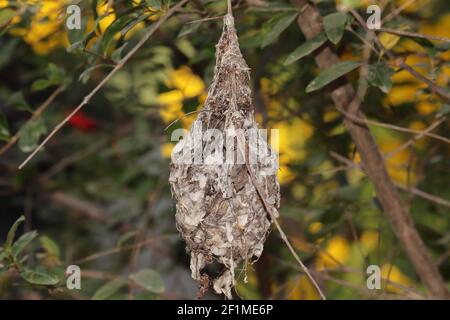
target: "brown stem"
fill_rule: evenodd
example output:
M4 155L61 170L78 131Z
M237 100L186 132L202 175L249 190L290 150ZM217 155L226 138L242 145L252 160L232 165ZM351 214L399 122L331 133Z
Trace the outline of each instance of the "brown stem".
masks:
M412 219L402 203L399 194L387 172L384 162L375 141L366 124L357 124L346 116L344 123L354 142L361 156L364 168L375 188L377 195L397 237L401 242L417 273L428 290L429 294L435 298L450 298L444 281L428 252L426 247L415 227ZM310 4L305 0L291 0L301 11L298 18L298 25L307 39L312 38L323 31L322 24L322 18L317 8ZM355 95L353 87L347 81L343 80L332 91L331 96L336 106L360 118L364 118L364 115L359 108L350 108ZM339 58L332 50L330 45L326 45L317 52L315 59L319 68L325 70L339 62Z

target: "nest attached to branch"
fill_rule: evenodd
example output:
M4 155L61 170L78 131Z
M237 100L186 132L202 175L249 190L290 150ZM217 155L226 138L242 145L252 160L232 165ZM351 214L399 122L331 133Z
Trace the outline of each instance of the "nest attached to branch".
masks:
M271 216L276 218L280 195L280 189L276 176L277 158L261 134L255 121L250 86L250 71L241 53L232 15L228 14L224 19L223 33L216 47L216 63L213 82L210 87L205 104L189 132L176 146L173 152L169 182L176 202L176 225L184 240L191 257L190 266L193 278L200 282L201 292L206 292L211 283L215 292L232 299L231 291L235 284L235 269L241 261L246 265L257 260L262 253L264 244L271 227ZM218 264L221 268L219 274L214 276L208 275L208 266Z

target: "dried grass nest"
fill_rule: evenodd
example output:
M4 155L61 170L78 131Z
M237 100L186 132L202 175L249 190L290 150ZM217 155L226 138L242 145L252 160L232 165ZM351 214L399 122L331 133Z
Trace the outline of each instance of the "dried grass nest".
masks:
M204 294L212 283L215 292L232 299L232 290L235 285L235 269L239 263L244 262L244 270L248 262L255 262L262 253L264 244L271 227L271 216L276 218L280 195L280 188L274 171L278 160L266 142L260 139L257 144L252 143L251 135L258 127L255 121L250 86L250 71L241 53L232 15L228 14L224 18L223 32L216 48L216 63L213 82L210 86L205 104L187 135L176 146L173 153L169 180L173 196L176 201L176 226L186 244L186 249L190 253L192 277L200 283L200 295ZM206 153L217 147L218 140L203 134L208 129L216 129L225 136L231 132L241 132L232 138L234 142L231 147L226 143L219 145L225 155L233 154L235 162L231 164L227 161L206 163L205 158L211 160ZM217 276L210 275L206 272L208 265L218 264L223 268ZM251 153L258 153L257 161L248 162ZM194 141L200 141L201 148L195 149ZM195 161L199 155L194 150L200 150L201 161ZM245 163L236 161L240 155ZM262 156L261 149L269 150Z

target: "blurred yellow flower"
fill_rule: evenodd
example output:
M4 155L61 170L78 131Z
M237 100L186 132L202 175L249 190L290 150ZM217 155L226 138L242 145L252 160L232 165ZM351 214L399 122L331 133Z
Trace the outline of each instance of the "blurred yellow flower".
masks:
M324 113L323 117L323 121L326 123L332 122L333 121L340 117L341 117L341 113L335 110L328 110Z
M427 22L423 23L419 29L420 33L438 36L445 37L450 37L450 14L446 14L438 19L436 23L431 23Z
M96 10L99 17L103 17L99 20L99 27L102 33L104 33L111 24L116 20L116 16L113 9L109 4L107 0L106 2L100 2L97 6ZM121 35L117 34L116 38Z
M68 46L68 41L65 31L62 27L64 21L61 17L64 8L68 2L67 0L55 1L44 1L40 2L33 0L28 0L25 5L36 5L37 10L33 16L29 27L25 28L12 28L9 32L13 35L22 37L26 43L30 44L34 51L38 54L45 55L62 46Z
M416 55L410 55L405 59L405 63L414 69L414 70L423 75L426 76L429 71L431 71L430 61L428 58ZM409 72L405 70L401 70L392 75L391 80L395 83L401 83L408 82L421 83L418 79Z
M440 105L438 103L432 102L428 100L424 100L424 101L419 102L416 107L419 114L424 115L428 115L436 111L440 108Z
M350 256L351 249L349 243L344 237L340 236L335 236L328 241L325 249L319 253L316 262L317 269L332 268L345 264Z
M413 1L409 0L395 0L395 1L398 7L403 6L403 11L406 12L412 13L413 12L417 12L421 10L425 7L430 4L430 0L417 0Z
M302 275L297 278L293 281L290 281L287 290L288 295L287 298L289 300L319 300L320 298L319 293L318 295L317 290L311 282L306 276Z
M415 102L417 91L422 87L419 85L404 85L400 86L396 86L391 89L387 95L386 100L386 101L389 105L394 106L400 105L402 104Z
M382 32L378 37L380 42L387 50L391 49L397 44L400 39L400 37L394 34L389 33L385 32Z
M376 231L370 230L369 230L362 232L362 233L360 237L360 242L362 246L366 251L368 253L372 252L374 250L378 247L379 239L379 233Z
M280 183L283 184L292 181L295 175L289 168L288 166L297 163L305 158L306 153L304 145L309 138L313 135L314 131L313 126L303 119L296 118L289 122L286 121L280 122L274 125L273 129L277 129L278 139L271 139L271 145L274 151L279 152L279 159L280 169L278 175Z
M384 264L381 269L381 275L383 280L386 281L388 280L389 282L386 287L387 291L395 293L399 293L403 291L402 286L407 288L412 285L412 281L408 277L403 274L397 266L388 264Z
M191 69L187 66L183 66L176 70L172 71L169 75L169 81L168 79L169 86L176 88L182 93L185 98L190 98L198 96L202 94L205 90L205 85L203 81L200 77L193 73Z
M165 143L160 147L161 155L166 158L171 158L172 151L175 145L174 143Z
M159 113L165 123L169 123L175 120L180 119L184 128L188 129L196 118L197 114L194 113L186 115L183 109L183 103L184 99L198 97L199 103L199 109L206 99L205 85L202 79L191 71L190 67L182 66L181 68L169 72L167 82L167 86L174 89L170 91L161 93L158 96L157 101L160 106Z
M309 225L308 230L311 234L316 234L322 230L323 226L324 225L320 222L314 222Z
M403 149L392 156L388 159L386 161L388 172L392 179L400 183L405 184L409 183L411 184L415 184L415 179L414 164L410 165L411 153L408 149ZM380 150L385 154L395 150L397 148L402 144L402 140L394 137L389 138L391 139L387 138L382 140L379 144Z

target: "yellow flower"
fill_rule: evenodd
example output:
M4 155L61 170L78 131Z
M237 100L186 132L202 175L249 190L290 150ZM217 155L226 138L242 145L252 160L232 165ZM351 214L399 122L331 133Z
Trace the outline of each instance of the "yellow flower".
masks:
M159 110L161 116L166 123L179 119L185 128L189 128L192 123L196 118L196 114L185 115L183 111L183 99L197 97L202 105L206 98L205 85L203 81L199 76L195 75L189 67L184 66L179 69L171 71L168 76L167 85L175 90L173 90L159 94L158 98L158 102L161 106L160 111Z
M360 237L360 242L362 246L366 251L368 253L372 252L374 250L378 247L379 239L379 234L377 231L369 230L363 232Z
M323 251L319 253L316 263L318 269L331 268L339 266L345 264L350 256L351 249L349 243L344 237L340 236L335 236L329 240L326 247Z
M412 165L411 170L407 170L410 165L411 152L407 149L403 149L392 156L386 161L388 172L392 179L400 183L404 184L408 183L415 184L415 180L414 165ZM380 150L384 153L388 153L395 150L397 148L402 144L402 140L392 137L389 139L384 140L379 144Z
M437 103L432 102L428 100L424 100L424 101L419 102L416 107L419 114L424 115L428 115L436 111L440 108L440 105Z
M389 33L385 32L382 32L378 37L382 45L387 49L391 49L397 44L400 39L400 37L394 34Z
M341 116L341 113L335 110L327 110L324 114L323 116L323 120L326 124L327 123L331 122L335 120Z
M406 0L396 0L397 6L404 6L403 12L407 12L411 13L415 12L418 12L430 4L430 0L418 0L414 1Z
M159 19L165 12L165 11L162 7L160 10L156 10L158 9L151 7L153 6L146 5L147 10L145 11L150 11L145 13L147 14L151 13L151 14L148 18L148 20L153 21L155 21ZM133 4L133 6L137 6L141 4L142 2L142 0L132 0Z
M160 149L162 156L166 158L170 158L171 157L172 151L175 145L174 143L164 143L160 148Z
M412 281L400 271L400 269L394 265L384 264L381 269L381 273L382 279L389 282L386 288L387 291L395 293L399 293L403 291L402 287L408 287L412 285Z
M27 0L24 5L36 5L36 11L31 20L30 26L23 28L13 28L8 32L15 36L23 37L24 41L30 45L37 54L45 55L58 48L67 45L67 38L64 30L62 27L64 21L61 17L61 15L65 6L68 2L66 0L60 1L43 1ZM16 17L16 22L20 21L20 17Z
M110 7L108 2L107 1L99 4L96 9L99 16L102 17L99 21L99 27L102 33L104 33L111 24L116 20L116 16L112 7ZM118 33L115 37L116 38L121 36Z
M416 94L420 87L419 85L404 85L400 86L396 86L391 89L388 94L386 98L386 102L390 105L395 106L400 105L406 103L411 103L415 101L416 99Z
M419 30L421 32L420 33L444 37L450 37L450 14L447 14L443 16L436 22L438 23L433 23L431 24L427 22L422 24Z
M430 61L428 58L415 55L410 55L406 58L405 63L414 69L414 70L423 75L426 76L430 69ZM408 82L421 83L418 79L405 70L401 70L392 75L391 80L395 83L399 83Z
M309 225L308 230L311 234L317 234L323 228L323 224L320 222L314 222Z
M168 81L169 85L180 90L185 98L190 98L198 96L202 94L205 89L205 85L203 81L199 76L195 75L189 67L184 66L179 69L172 71L169 75L169 79Z
M290 182L295 178L295 174L289 168L289 166L304 159L306 155L304 147L305 142L313 135L314 130L313 126L304 120L297 118L290 122L283 121L277 124L273 128L278 130L272 133L271 141L271 145L274 151L279 153L279 162L280 168L278 174L280 184L284 184Z
M288 295L287 298L289 300L316 300L321 299L317 291L314 286L311 282L306 276L303 275L299 277L294 281L289 283L287 290Z

